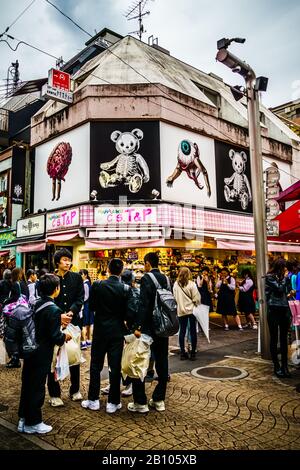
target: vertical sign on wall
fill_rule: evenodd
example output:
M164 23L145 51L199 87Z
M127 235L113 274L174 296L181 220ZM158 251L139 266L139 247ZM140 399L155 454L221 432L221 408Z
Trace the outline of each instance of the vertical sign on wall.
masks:
M17 204L24 204L25 177L25 164L26 150L18 147L13 147L12 158L12 185L11 187L12 203Z

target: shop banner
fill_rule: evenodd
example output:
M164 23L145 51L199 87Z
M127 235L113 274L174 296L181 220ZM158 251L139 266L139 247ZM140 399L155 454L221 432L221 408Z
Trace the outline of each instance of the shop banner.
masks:
M47 222L46 226L48 231L55 231L59 230L60 231L65 229L72 228L79 226L79 222L80 220L79 216L80 212L78 207L66 210L57 212L52 212L47 214Z
M157 208L149 206L137 207L115 207L99 206L95 207L94 220L95 224L100 225L104 225L113 224L117 226L124 224L128 225L145 224L157 224Z
M28 217L24 219L19 219L17 222L17 228L16 232L17 238L26 237L30 237L38 235L43 235L45 231L45 215L43 214L44 215L39 215L31 217Z

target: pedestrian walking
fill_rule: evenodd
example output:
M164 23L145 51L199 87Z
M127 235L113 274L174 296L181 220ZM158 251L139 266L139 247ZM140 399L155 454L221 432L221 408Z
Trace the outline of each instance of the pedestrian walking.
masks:
M128 298L130 293L129 287L124 285L120 280L120 276L123 270L123 261L117 258L113 258L108 265L109 279L102 281L95 281L92 285L89 304L91 310L95 311L94 329L91 352L90 377L88 396L88 400L83 400L81 404L83 408L87 408L93 410L98 410L100 407L99 397L100 391L100 382L101 374L104 364L105 355L107 354L109 373L109 380L110 384L106 409L106 413L114 413L122 407L120 396L121 368L121 361L126 330L125 324Z
M289 308L288 297L291 290L291 284L286 267L286 261L280 257L272 263L266 277L266 284L267 318L270 334L270 350L271 356L274 366L274 372L277 377L282 378L289 378L291 375L288 369L288 333L291 322L291 313ZM279 364L277 347L278 339L278 329L279 331L280 350L281 358L281 364Z
M36 281L37 283L37 276L36 272L32 269L28 269L26 273L27 283L28 290L29 292L29 303L32 305L34 305L38 297L37 290Z
M45 397L45 387L47 376L50 370L55 345L61 346L66 341L70 340L71 336L67 333L63 333L60 329L61 323L61 309L54 303L54 299L59 295L60 289L60 280L55 274L46 274L40 280L40 286L41 298L35 303L35 314L34 318L35 328L35 335L38 346L37 350L29 356L24 358L24 362L22 372L22 384L18 415L19 415L18 431L30 434L36 433L43 434L50 432L53 428L42 421L42 408Z
M253 294L255 287L253 277L251 271L248 269L244 269L241 274L242 280L239 284L239 299L238 304L240 313L245 315L246 320L247 324L246 327L250 328L257 329L257 326L254 315L255 313L255 303L254 299Z
M217 310L216 308L217 313L221 314L222 316L225 331L229 331L228 315L232 315L234 318L240 331L244 331L243 330L239 316L237 313L235 301L235 291L236 285L235 280L230 274L229 269L225 267L221 269L221 270L218 282L216 283L216 287L218 290L217 297L218 295Z
M60 307L63 313L61 315L61 323L64 328L70 323L81 328L81 322L80 313L82 309L84 298L84 291L82 277L77 273L70 271L72 263L72 254L65 248L61 248L54 253L54 263L57 269L56 272L60 280L60 292L55 301L56 305ZM59 382L55 380L53 372L48 374L48 389L50 397L49 403L54 407L61 406L64 404L61 398L61 391ZM70 376L71 384L69 392L70 396L73 401L78 401L82 399L80 391L80 364L70 367Z
M159 411L165 411L165 400L168 378L168 346L169 342L168 337L157 337L154 332L153 317L153 312L157 288L151 278L147 273L150 272L154 275L161 287L167 289L169 284L166 276L160 272L158 268L159 262L159 258L156 252L150 252L144 256L145 273L141 280L139 309L137 317L136 324L140 326L141 332L151 336L153 338L153 342L151 346L155 357L155 366L158 378L158 382L153 392L152 397L149 401L149 406ZM133 402L128 403L128 410L132 412L147 413L149 409L147 402L147 397L145 391L145 383L138 379L132 379L133 389Z
M182 360L190 358L191 360L195 360L196 356L197 339L196 322L196 318L193 314L193 308L200 304L200 295L196 285L192 280L192 276L190 271L187 267L182 267L179 272L178 277L173 287L173 291L177 304L177 314L179 318L180 329L179 336L179 341L181 354L180 359ZM191 339L191 350L190 357L185 349L185 337L188 324L189 324L189 331Z

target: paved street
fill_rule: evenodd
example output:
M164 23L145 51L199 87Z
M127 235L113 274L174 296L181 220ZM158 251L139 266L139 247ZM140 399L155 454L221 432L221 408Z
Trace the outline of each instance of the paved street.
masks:
M60 449L72 450L167 450L243 450L274 449L291 450L300 449L300 394L295 392L295 384L300 381L300 371L292 367L293 379L280 380L273 376L271 363L260 359L256 352L257 337L254 331L239 332L233 329L228 333L215 326L211 330L211 345L200 335L198 357L195 362L179 360L177 338L172 338L170 362L171 380L169 384L166 403L167 409L165 413L151 411L145 415L136 415L128 412L126 406L130 398L123 399L123 408L114 415L108 415L105 411L106 397L101 398L101 410L95 412L82 409L79 403L73 403L67 397L68 382L63 383L63 396L65 407L57 409L51 408L46 400L43 411L45 422L53 426L53 432L44 436L21 436L2 426L2 422L16 424L20 381L20 370L10 370L0 367L0 381L1 385L0 398L0 449L36 448L47 445ZM248 376L240 380L204 380L191 375L190 371L207 363L241 368L247 372ZM88 360L83 367L82 380L82 392L86 395L88 384ZM147 393L150 398L155 382L147 383ZM90 352L85 352L87 359Z

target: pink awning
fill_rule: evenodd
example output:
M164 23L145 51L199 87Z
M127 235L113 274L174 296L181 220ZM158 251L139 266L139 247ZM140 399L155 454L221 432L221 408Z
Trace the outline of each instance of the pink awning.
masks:
M56 233L50 234L47 235L47 241L50 243L61 242L70 240L78 236L78 230L71 232Z
M4 251L0 251L0 256L5 256L9 255L10 251L8 250L2 250Z
M232 250L247 251L255 251L255 246L254 242L249 242L229 241L217 240L217 248L222 249ZM274 252L284 252L299 253L299 245L282 244L268 243L268 250Z
M299 200L300 198L300 181L298 181L280 193L278 198L277 199L278 202L288 201Z
M19 253L36 252L41 251L45 251L46 247L46 243L44 242L38 242L34 243L30 243L22 245L17 246L17 252Z
M85 243L86 248L107 248L111 249L118 248L141 247L148 247L157 246L162 247L166 244L164 239L149 239L147 240L86 240Z

